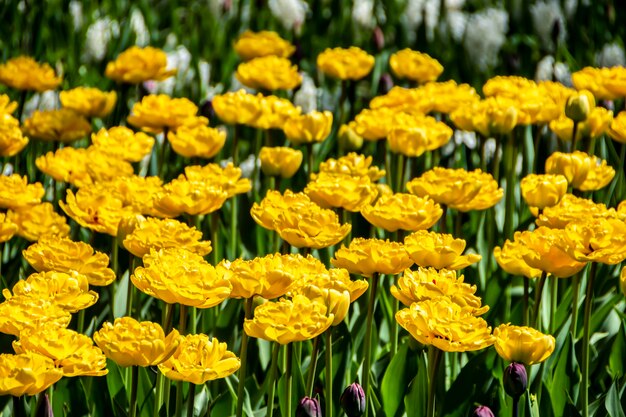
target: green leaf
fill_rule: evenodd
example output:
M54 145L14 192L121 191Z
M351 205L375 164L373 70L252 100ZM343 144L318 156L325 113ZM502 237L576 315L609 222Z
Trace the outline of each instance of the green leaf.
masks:
M125 415L129 405L122 370L116 363L109 359L107 359L107 366L108 372L106 379L108 389L111 399L114 415L118 416Z
M426 352L423 351L418 354L417 361L417 372L415 378L410 382L408 394L404 397L404 403L407 416L422 416L426 415L427 411L428 379L428 373L426 359Z
M394 416L404 397L405 391L409 385L413 375L407 375L407 363L408 343L404 343L400 347L387 368L382 381L381 389L383 408L387 416Z
M624 374L624 353L626 350L626 342L625 325L623 320L620 330L617 334L613 343L609 359L609 364L608 371L612 378L621 378Z
M605 400L605 406L608 413L610 417L626 417L620 403L620 398L617 386L617 380L611 386L608 391Z

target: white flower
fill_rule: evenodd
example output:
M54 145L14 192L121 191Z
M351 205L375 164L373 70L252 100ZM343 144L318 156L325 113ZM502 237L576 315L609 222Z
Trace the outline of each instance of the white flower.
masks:
M467 25L468 18L468 14L464 12L456 10L451 10L447 12L446 19L453 41L459 42L461 41L465 32Z
M354 0L352 10L352 19L360 26L367 29L372 29L375 25L375 20L373 15L374 11L374 0Z
M565 19L563 15L562 11L558 2L552 0L548 2L539 2L531 6L530 12L532 16L533 25L543 45L547 46L551 49L555 48L553 36L556 26L558 26L558 35L557 42L562 43L565 41L567 36Z
M42 93L38 93L34 94L30 99L26 101L24 105L23 118L25 119L30 117L36 110L43 111L53 110L59 108L60 103L59 98L58 92L53 90L49 90Z
M624 50L619 44L614 42L615 43L608 43L604 45L600 52L596 53L595 59L596 65L602 67L625 66L626 62Z
M162 93L170 95L173 95L174 91L190 83L195 76L195 71L190 67L192 55L184 45L178 45L174 50L166 53L167 57L167 69L177 69L177 73L175 77L171 77L155 84L156 93ZM166 43L173 40L168 36ZM177 41L174 35L173 42Z
M74 0L69 3L69 9L72 20L73 25L75 32L81 29L84 23L83 10L82 6L82 2Z
M85 48L83 56L85 61L94 61L98 62L103 60L107 52L108 45L111 39L119 37L119 25L117 21L112 19L108 17L101 18L92 23L87 30L85 42Z
M148 29L146 25L144 17L140 10L135 8L131 13L130 22L130 26L132 30L135 34L135 44L143 47L148 45L150 40L150 34Z
M560 62L555 62L554 56L547 55L538 62L535 75L535 80L540 81L550 81L555 80L567 86L572 86L571 73L568 66L564 63Z
M302 0L269 0L269 7L273 16L277 18L286 29L293 30L298 30L304 22L306 13L308 10L308 4Z
M454 133L453 139L444 145L441 149L442 155L447 157L454 153L455 149L460 146L464 146L470 149L475 149L477 142L477 138L475 132L470 131L456 130Z
M423 21L425 18L426 34L427 38L431 41L434 37L434 32L439 22L440 0L408 0L403 16L406 20L409 30L409 34L415 35L415 31L424 23Z
M508 30L508 14L505 10L494 8L487 8L471 15L468 20L465 33L464 44L465 49L472 62L476 65L479 70L483 72L490 68L494 67L497 63L499 52L506 39L506 33Z
M304 73L302 73L302 83L300 87L294 96L294 104L302 108L303 113L308 113L317 110L318 92L313 80L311 77Z
M225 10L225 6L228 0L209 0L208 2L208 6L211 13L214 17L219 18L223 15Z

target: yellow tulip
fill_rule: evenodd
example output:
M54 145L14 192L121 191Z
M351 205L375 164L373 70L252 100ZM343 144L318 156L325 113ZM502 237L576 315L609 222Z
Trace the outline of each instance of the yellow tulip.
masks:
M39 64L33 58L26 56L20 56L9 60L5 63L0 65L0 83L19 90L26 90L42 92L54 89L62 82L62 77L57 77L48 63Z
M580 271L586 264L585 262L579 262L569 255L560 245L565 237L564 230L560 229L550 229L546 227L538 227L532 231L516 232L514 236L514 241L518 242L527 249L519 250L525 263L531 267L553 275L559 278L566 278L574 275Z
M508 324L503 324L494 329L495 342L494 344L497 352L505 361L522 363L529 366L535 364L543 362L551 355L555 348L555 340L553 336L544 334L532 328L523 326L516 326Z
M12 222L18 226L17 234L29 241L36 241L47 236L53 236L64 237L68 236L70 232L70 228L66 221L66 217L59 214L54 210L54 206L51 203L46 202L32 206L8 211L7 218Z
M514 241L506 240L502 247L495 247L493 252L495 260L502 269L508 274L518 276L523 276L527 278L536 278L540 276L542 272L540 269L530 267L523 259L522 254L529 249L518 241Z
M617 215L614 210L610 210L602 203L596 203L591 200L575 196L571 194L566 194L557 205L550 207L546 207L536 220L537 226L545 226L556 229L564 229L569 222L580 219L585 216L592 218L605 217L613 217Z
M285 123L283 129L288 140L295 145L309 144L317 142L321 142L325 140L331 132L333 117L332 113L328 111L319 112L314 111L312 113L291 117Z
M320 173L324 172L347 175L355 177L368 176L373 183L385 176L385 170L382 170L375 166L372 166L372 156L366 156L352 152L337 159L331 158L321 163L319 169ZM317 174L312 174L312 179L315 179Z
M348 48L328 48L317 56L317 66L323 73L335 78L342 80L358 80L368 75L371 71L374 65L375 61L374 57L357 47L353 46Z
M359 211L373 202L378 194L376 186L367 176L355 177L339 174L333 174L325 172L321 172L310 181L303 192L313 201L324 208L342 208L348 211L355 212Z
M219 118L227 124L239 124L252 125L262 116L263 112L262 101L259 96L247 93L244 89L234 92L230 92L220 95L216 95L212 101L213 108Z
M542 209L556 205L567 192L568 181L566 177L559 174L555 175L547 174L542 175L530 174L522 179L520 183L522 196L526 202L531 207L536 207Z
M20 125L18 120L8 114L0 114L0 156L7 157L15 156L25 148L29 141L29 139L23 135Z
M399 78L405 78L420 83L420 84L436 80L443 71L443 67L436 59L432 58L427 54L412 50L407 48L392 54L389 60L389 64L394 74Z
M260 151L259 156L262 172L268 176L279 176L282 178L289 178L293 177L300 167L302 162L303 156L302 152L288 147L262 147Z
M461 255L465 248L466 244L465 240L459 238L455 239L452 235L421 230L413 233L405 238L404 243L407 251L412 260L420 267L432 267L436 269L446 269L455 270L462 269L470 265L479 261L482 257L477 254Z
M42 355L32 352L28 352L20 354L0 354L0 395L12 395L16 397L20 397L24 395L35 395L45 390L59 380L63 375L63 371L55 367L52 360Z
M626 111L621 111L614 118L611 122L610 126L607 132L612 139L623 144L626 143Z
M123 83L138 84L142 82L150 80L161 81L176 74L177 69L167 70L167 55L161 50L150 46L143 48L133 46L120 54L115 61L109 62L106 67L105 76L119 83Z
M67 327L71 319L71 314L56 304L56 302L49 297L44 298L25 296L12 296L8 289L4 289L3 294L7 301L0 303L0 332L20 337L21 332L45 326L54 326Z
M361 213L368 222L375 226L391 232L399 230L415 231L432 227L439 219L442 215L443 211L440 206L431 199L427 197L422 198L411 194L399 193L382 196L376 200L374 205L366 206L361 209Z
M155 142L154 138L142 132L134 132L129 128L122 126L119 126L108 129L103 128L91 136L94 148L106 153L130 162L138 162L151 153Z
M197 105L185 98L172 98L164 94L157 95L147 95L139 102L135 103L131 111L131 115L127 119L128 123L151 133L159 133L166 129L176 129L184 124L186 120L195 116L198 111Z
M253 203L250 213L256 223L269 230L276 230L274 224L280 213L290 208L295 211L301 210L313 204L314 204L306 194L302 193L294 193L290 190L286 190L283 196L279 191L272 190L268 190L264 199L259 203Z
M376 273L380 274L393 275L398 274L413 264L413 262L409 257L402 243L392 242L387 240L356 238L350 242L348 247L343 246L335 252L335 257L330 261L335 267L347 269L351 273L371 277Z
M61 103L64 108L70 109L88 118L96 117L101 118L106 117L114 109L117 98L116 91L106 92L102 91L96 88L78 87L70 90L60 92L59 97Z
M287 58L295 52L295 47L288 41L280 37L277 32L267 31L254 32L247 30L239 36L235 43L234 48L237 54L244 60L248 60L259 57L271 55Z
M69 143L87 137L91 132L91 125L87 119L83 116L70 109L63 108L58 110L36 111L29 118L24 121L23 129L25 134L31 137L37 138L46 141L53 141L65 143Z
M4 213L0 213L0 244L9 241L17 232L19 228L16 224L11 221Z
M122 218L126 217L134 212L131 207L125 207L122 200L115 196L99 193L97 189L90 187L86 188L81 188L75 195L71 190L67 190L66 202L60 201L59 204L64 212L82 226L100 233L105 233L116 237L118 233L118 226Z
M29 185L27 176L22 177L18 174L13 174L9 176L0 176L0 208L14 210L33 206L40 203L45 191L41 183L37 182Z
M623 220L615 218L586 218L571 222L565 227L560 245L570 256L580 262L597 262L612 265L620 263L626 258L626 224Z
M298 71L297 65L293 65L289 59L270 55L266 56L254 58L246 62L239 64L235 76L245 86L253 89L270 91L279 90L291 90L299 86L302 82L302 78Z
M203 334L196 334L182 337L179 345L174 354L165 361L158 365L159 369L167 378L178 381L184 381L200 385L208 381L227 377L235 372L240 368L241 362L233 352L227 350L227 343L221 343L215 338L211 338Z
M351 231L351 224L347 223L343 225L339 223L339 219L336 213L329 209L324 209L311 202L306 206L299 209L292 206L278 213L274 221L273 228L277 231L281 238L293 246L298 247L307 247L317 249L331 246L340 242Z
M163 330L159 324L147 321L139 322L129 316L115 319L114 323L105 322L100 330L94 333L93 339L107 357L121 366L152 366L157 365L165 361L174 354L180 342L180 337L178 332L175 328L166 336Z

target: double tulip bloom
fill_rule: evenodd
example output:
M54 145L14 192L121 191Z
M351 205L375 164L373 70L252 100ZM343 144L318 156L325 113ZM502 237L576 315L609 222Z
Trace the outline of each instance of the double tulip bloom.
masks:
M555 348L555 340L553 336L544 334L532 328L523 326L516 326L508 324L503 324L494 329L495 347L498 354L505 360L509 362L523 363L528 366L543 362L551 355Z
M177 69L167 70L167 55L161 50L150 46L143 48L133 46L120 54L115 61L109 62L106 67L105 76L119 83L137 84L148 80L160 81L164 80L176 74Z
M19 56L8 61L0 66L0 83L15 89L42 92L56 88L61 83L62 78L56 76L53 70L48 63L41 64L37 63L33 58L25 56Z
M374 57L357 47L353 46L347 49L341 48L327 49L318 55L317 60L317 67L325 74L337 79L344 80L358 80L368 75L371 71L374 65L375 61Z

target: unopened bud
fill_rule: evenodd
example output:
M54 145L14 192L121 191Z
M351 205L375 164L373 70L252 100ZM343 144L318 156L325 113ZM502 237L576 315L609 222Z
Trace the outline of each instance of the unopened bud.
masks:
M476 408L472 414L472 417L495 417L493 413L488 406L480 406Z
M306 397L301 399L296 409L296 417L322 417L321 407L317 398L313 398L304 396Z
M352 126L344 124L340 127L338 136L339 146L343 149L347 151L355 151L361 148L363 144L363 138L354 130Z
M573 95L568 98L565 108L565 114L567 117L575 122L581 122L586 120L589 114L595 107L595 100L593 96L589 91L583 90L578 93Z
M118 226L118 233L117 238L118 245L124 249L123 242L127 235L131 234L136 229L138 225L146 221L146 219L143 215L139 214L135 214L122 218Z
M363 415L366 409L366 397L363 388L356 382L347 387L341 395L340 400L341 406L348 417L359 417Z
M524 365L520 363L512 362L505 370L503 379L505 391L506 391L508 395L514 398L518 398L523 395L527 388L527 373Z

